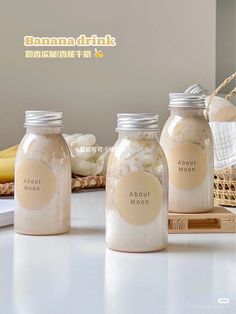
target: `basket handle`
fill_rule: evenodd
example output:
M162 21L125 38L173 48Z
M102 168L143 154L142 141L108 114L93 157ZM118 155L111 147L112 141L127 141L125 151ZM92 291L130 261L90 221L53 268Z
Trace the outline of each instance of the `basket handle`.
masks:
M236 72L235 72L227 78L215 89L211 95L209 100L207 104L206 105L206 115L208 118L208 113L210 104L213 98L213 97L217 95L221 89L231 82L236 76ZM236 93L236 87L228 93L225 97L226 101L227 100Z
M233 96L235 93L236 95L236 86L234 89L229 92L231 93L228 93L225 97L226 101L227 100Z

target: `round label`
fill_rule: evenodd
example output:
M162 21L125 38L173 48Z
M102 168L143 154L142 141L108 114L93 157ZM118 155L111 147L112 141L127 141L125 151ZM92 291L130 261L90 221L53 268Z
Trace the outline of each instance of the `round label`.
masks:
M15 185L16 194L16 198L21 206L26 209L38 209L42 207L48 203L51 199L55 191L56 186L56 182L55 177L51 169L41 162L36 160L24 160L19 166L16 172Z
M204 180L206 176L208 167L207 164L207 158L206 154L202 148L195 144L189 143L183 143L175 145L175 147L169 150L167 155L169 170L169 174L170 182L175 186L180 189L185 190L190 190L195 188L199 186Z
M131 224L140 225L151 223L158 215L160 211L162 206L163 194L163 190L159 180L154 175L141 171L132 172L123 178L118 181L115 192L115 205L120 214L124 220Z

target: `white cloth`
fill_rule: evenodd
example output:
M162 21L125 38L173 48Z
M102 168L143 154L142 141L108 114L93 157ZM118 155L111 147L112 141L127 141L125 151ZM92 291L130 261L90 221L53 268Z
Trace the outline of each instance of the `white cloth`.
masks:
M232 166L236 166L236 122L232 121L234 122L211 122L209 123L210 125L213 137L214 145L214 162L215 168L223 168Z

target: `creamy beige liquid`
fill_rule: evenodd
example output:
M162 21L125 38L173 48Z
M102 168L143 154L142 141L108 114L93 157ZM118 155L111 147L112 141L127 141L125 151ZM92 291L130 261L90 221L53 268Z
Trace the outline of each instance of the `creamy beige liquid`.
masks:
M22 141L18 149L15 167L15 214L14 223L16 232L25 234L38 235L46 235L63 233L68 231L70 227L71 189L71 170L70 155L65 141L60 133L60 128L51 128L33 127L27 129L27 132Z
M167 157L169 170L169 211L174 212L193 213L209 211L213 205L213 150L212 137L209 125L203 115L201 110L191 109L173 109L171 114L164 127L161 136L161 144Z
M165 156L158 142L155 137L155 133L149 132L120 132L118 140L114 146L109 158L108 163L106 186L106 242L108 247L114 250L130 252L138 252L155 251L165 248L167 244L167 210L167 168Z

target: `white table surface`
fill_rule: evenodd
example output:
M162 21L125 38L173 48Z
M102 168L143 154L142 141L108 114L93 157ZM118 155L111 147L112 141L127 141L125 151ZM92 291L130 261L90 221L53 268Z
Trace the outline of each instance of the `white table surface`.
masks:
M69 234L57 236L32 237L15 234L12 227L0 228L0 314L88 314L152 314L177 313L182 314L203 313L236 313L236 234L217 234L169 235L169 245L167 250L161 252L141 254L113 252L105 248L104 237L104 191L74 194L72 198L72 228ZM229 303L221 304L222 301ZM218 298L227 298L222 300Z

